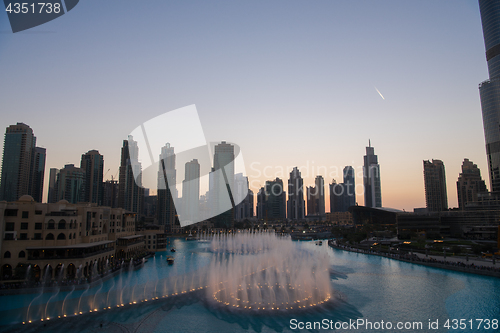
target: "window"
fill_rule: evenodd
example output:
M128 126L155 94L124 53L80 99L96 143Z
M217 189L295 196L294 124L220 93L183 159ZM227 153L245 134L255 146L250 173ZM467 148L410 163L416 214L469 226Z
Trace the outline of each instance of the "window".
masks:
M151 239L151 235L148 235L148 239Z
M4 254L4 258L11 258L11 253L8 251L7 250Z
M95 218L96 216L96 212L92 212L92 218Z
M35 230L41 230L42 228L42 223L35 223Z
M58 229L66 229L66 222L65 220L61 220L58 224Z
M20 233L20 237L19 240L26 240L28 239L27 235L29 234L25 233Z
M4 214L4 216L17 216L17 211L19 210L15 209L5 209Z
M53 220L49 220L47 229L55 229L55 221Z
M35 215L42 215L42 211L40 210L35 210Z
M25 219L29 218L29 211L23 211L22 214L22 218Z
M51 233L50 233L46 235L46 240L54 240L54 235Z
M69 237L70 241L72 238L72 234L70 232Z
M5 224L5 231L14 231L15 227L15 223L13 222L9 222Z
M66 239L66 235L64 233L60 233L57 237L57 240L64 240Z
M25 251L20 251L18 257L21 258L25 258L26 256L26 255Z
M5 236L5 238L3 239L8 240L14 240L14 234L12 233L6 233Z
M27 222L23 222L22 224L21 222L21 230L27 230L28 228L28 224Z
M40 233L35 233L34 236L34 240L41 240L42 238L42 234Z

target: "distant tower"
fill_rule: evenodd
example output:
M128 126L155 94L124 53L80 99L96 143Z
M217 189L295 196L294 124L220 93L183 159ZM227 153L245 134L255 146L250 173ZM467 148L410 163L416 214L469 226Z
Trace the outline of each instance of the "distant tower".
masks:
M118 206L127 210L128 211L140 214L141 213L144 200L144 190L142 187L141 165L137 160L139 152L138 149L137 142L133 140L132 136L129 136L129 139L123 141L123 145L121 153L121 162L119 172L119 183ZM137 178L134 178L134 174L139 175Z
M301 220L305 218L305 204L304 197L303 180L300 172L296 166L290 173L290 177L288 181L288 191L287 214L287 218L291 220Z
M240 203L236 205L235 210L235 221L241 221L253 217L253 204L254 200L253 195L253 191L249 190L248 178L244 176L241 172L235 175L234 180L234 190L235 198L239 199L244 198Z
M479 168L468 159L464 159L462 166L462 172L459 176L457 183L458 204L460 209L464 209L466 207L467 203L476 202L478 201L478 194L483 193L487 193L487 189L484 180L482 180Z
M165 231L172 231L176 224L176 214L177 214L174 203L174 198L177 198L177 192L175 188L176 184L176 170L175 166L176 162L176 156L174 152L174 147L171 147L170 143L166 143L165 147L162 147L159 159L158 184L158 190L157 194L158 198L157 209L158 224L164 226Z
M488 163L490 183L492 192L500 193L500 93L500 1L496 0L479 0L479 4L481 16L487 63L489 75L489 80L482 82L479 86L485 137L486 151Z
M336 183L336 179L333 179L331 184L329 185L330 193L330 211L331 213L336 212L340 212L344 211L343 208L343 198L345 190L344 188L344 184L342 183Z
M83 169L76 167L72 164L66 164L63 169L60 169L57 175L56 188L56 202L62 200L66 200L70 203L76 204L76 203L84 201L85 185L85 172Z
M102 155L96 150L91 150L86 153L82 154L80 168L85 170L85 185L84 200L85 202L96 203L99 205L103 205L103 180L104 160Z
M315 187L307 187L306 191L307 197L307 215L310 216L312 215L323 216L325 215L325 207L324 184L324 180L322 176L318 175L315 179Z
M112 179L110 180L106 180L103 184L103 201L102 205L105 206L113 208L117 208L118 206L118 201L119 185L117 180Z
M278 220L286 218L286 192L284 191L282 179L277 178L272 181L266 181L265 188L265 198L266 196L265 205L265 219L270 220Z
M343 169L344 185L344 192L342 198L342 211L347 212L349 207L356 205L355 188L355 174L353 166L347 166Z
M43 192L44 176L46 156L46 149L39 147L35 147L33 151L32 161L31 166L31 175L30 188L29 192L36 202L42 202Z
M366 149L366 154L364 157L364 168L363 172L364 190L364 203L366 207L382 207L381 192L380 169L378 162L378 157L374 154L374 150L369 140L369 145Z
M214 225L217 227L231 227L234 217L234 210L233 208L235 204L231 190L234 184L234 161L235 157L234 150L234 146L223 141L221 143L215 146L214 163L213 186L213 201L215 212L222 212L214 218ZM223 199L228 197L228 192L232 207L227 210L227 202ZM221 173L216 171L221 170Z
M22 122L15 125L10 125L6 130L4 140L4 147L2 165L2 170L0 188L0 201L15 201L23 195L31 195L36 201L41 202L42 198L42 193L46 153L44 148L36 148L36 139L31 128Z
M431 212L448 210L447 194L446 185L445 168L442 161L433 159L432 162L423 160L424 172L424 179L426 202L427 209Z
M256 215L259 221L265 219L265 204L266 198L265 191L265 187L261 187L258 192L257 196Z
M57 178L59 171L59 169L55 168L50 168L49 179L48 197L47 202L50 203L56 203L57 201Z
M199 215L200 170L200 165L197 159L193 159L193 160L185 164L185 179L182 185L182 214L184 214L183 220L188 220L192 222L197 222Z

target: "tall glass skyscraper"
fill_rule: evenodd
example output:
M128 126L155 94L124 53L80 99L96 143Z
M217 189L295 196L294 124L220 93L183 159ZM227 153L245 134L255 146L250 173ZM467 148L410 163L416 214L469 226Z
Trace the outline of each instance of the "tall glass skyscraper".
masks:
M86 154L82 154L80 168L85 171L85 183L84 200L85 202L96 203L99 205L103 205L103 179L104 161L103 156L96 150L89 150Z
M23 195L27 194L33 196L34 200L40 202L42 201L42 194L46 152L44 148L35 147L36 141L33 131L29 126L23 123L18 123L8 127L5 134L0 189L0 201L15 201Z
M305 205L303 189L303 180L300 172L296 166L290 173L290 177L288 181L288 196L287 215L288 219L295 220L301 220L305 218Z
M500 193L500 0L479 0L479 2L484 38L489 76L489 80L482 82L479 86L485 136L485 140L488 163L489 174L492 192Z
M364 169L363 173L364 187L364 203L366 207L382 207L381 194L380 169L378 162L378 157L374 153L374 147L371 147L371 143L369 141L369 147L366 147L366 154L364 157Z

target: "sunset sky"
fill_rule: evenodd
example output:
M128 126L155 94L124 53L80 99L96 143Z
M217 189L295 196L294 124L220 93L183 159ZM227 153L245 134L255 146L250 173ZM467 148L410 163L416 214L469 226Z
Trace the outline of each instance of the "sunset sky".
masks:
M38 145L47 148L45 188L51 167L61 168L68 163L79 165L82 153L95 148L104 155L106 178L117 177L122 142L137 126L161 114L192 104L196 105L207 141L212 142L224 140L240 145L254 193L268 180L277 176L287 181L292 167L297 165L302 172L305 185L312 185L319 171L328 185L333 179L342 181L340 172L345 165L351 165L359 172L369 138L381 165L382 206L408 210L425 206L423 178L423 159L441 159L445 163L449 206L457 207L456 183L463 159L468 158L478 165L489 188L478 84L488 78L478 4L476 0L365 1L325 0L303 1L165 1L84 0L60 18L24 32L12 34L5 11L0 14L0 131L17 122L24 122L34 129ZM363 205L361 193L356 200Z

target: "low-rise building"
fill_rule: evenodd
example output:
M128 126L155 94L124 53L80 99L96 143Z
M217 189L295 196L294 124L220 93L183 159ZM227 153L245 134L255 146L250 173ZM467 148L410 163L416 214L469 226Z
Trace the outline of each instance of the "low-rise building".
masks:
M121 208L104 207L87 203L71 204L65 200L54 203L36 203L31 196L25 195L15 202L0 202L0 229L2 233L0 240L0 280L23 280L44 281L80 278L87 278L93 275L106 273L117 263L117 259L129 259L138 257L145 252L144 236L135 234L136 214L128 212Z

